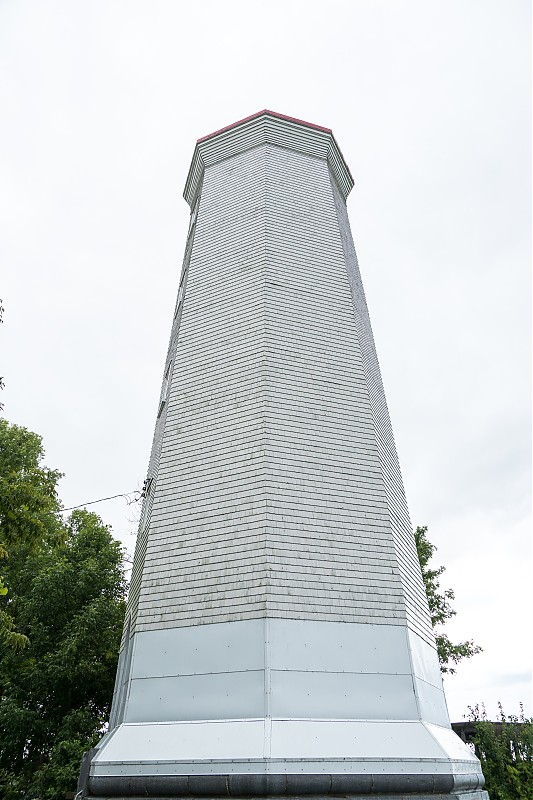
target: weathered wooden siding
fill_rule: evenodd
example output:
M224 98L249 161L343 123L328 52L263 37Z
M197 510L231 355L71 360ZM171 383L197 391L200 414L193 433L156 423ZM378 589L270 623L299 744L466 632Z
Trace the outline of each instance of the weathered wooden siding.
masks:
M319 157L265 142L206 167L187 254L187 289L180 319L175 321L165 368L171 365L169 394L158 422L150 471L155 480L146 504L131 592L132 631L244 619L263 616L405 624L431 640L431 636L397 459L357 266L343 198L324 152Z

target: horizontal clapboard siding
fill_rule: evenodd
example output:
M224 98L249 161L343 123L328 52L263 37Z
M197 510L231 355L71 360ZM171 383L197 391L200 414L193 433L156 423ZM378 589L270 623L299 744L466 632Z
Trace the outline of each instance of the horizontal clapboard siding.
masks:
M263 353L265 248L264 244L265 162L260 150L253 150L224 165L215 165L207 171L202 190L182 319L176 347L175 360L145 562L137 628L169 627L229 619L244 619L264 615L266 608L265 588L267 580L265 471L263 453Z
M365 374L371 400L377 446L382 465L383 477L395 549L395 554L401 578L409 626L430 644L435 644L421 572L412 530L399 463L390 420L365 297L345 204L333 180L332 187L339 223L340 232L353 299L359 339L363 356Z
M189 178L188 197L196 203L182 271L187 277L185 299L174 321L165 369L170 365L169 393L157 423L149 471L155 482L144 506L128 606L134 631L257 618L261 616L384 624L407 624L429 640L431 636L404 494L362 289L351 242L344 201L352 179L330 134L280 128L267 119L224 135L224 141L199 143Z
M267 165L266 244L268 253L265 312L268 403L265 408L265 434L268 441L269 513L282 527L268 532L268 545L277 545L276 572L268 586L268 612L303 618L320 610L329 619L352 620L354 613L368 621L395 622L405 618L401 583L396 565L372 414L334 205L327 161L270 145L265 154ZM308 457L314 453L319 464L325 453L330 459L329 475L318 472ZM295 403L291 417L287 418L286 403L289 396ZM375 570L376 548L380 551L382 571ZM362 532L368 549L358 546ZM375 481L364 480L370 467ZM348 568L341 575L336 572L337 565Z

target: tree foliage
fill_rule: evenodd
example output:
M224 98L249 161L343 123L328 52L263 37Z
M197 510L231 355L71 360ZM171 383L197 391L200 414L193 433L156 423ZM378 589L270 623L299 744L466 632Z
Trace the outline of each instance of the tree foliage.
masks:
M469 719L475 723L475 743L476 753L480 759L486 782L485 787L489 794L491 800L533 800L533 718L525 718L522 706L520 716L514 715L506 716L500 703L499 705L499 719L497 723L488 720L484 706L469 707Z
M3 317L4 309L1 298L0 301L0 324L3 323ZM4 380L3 376L0 376L0 389L4 389ZM4 407L2 402L1 404L0 402L0 411L2 411Z
M22 427L11 425L4 419L0 419L0 532L4 546L8 548L14 544L24 543L33 544L58 537L62 524L59 512L60 505L57 493L57 482L63 476L60 472L41 465L44 454L41 437Z
M2 565L2 594L0 598L0 797L10 800L64 800L65 793L75 789L82 754L100 738L109 714L125 607L125 584L122 549L98 516L81 509L73 512L66 524L61 517L56 485L61 474L42 465L43 450L40 436L0 419L0 540L4 557Z
M450 603L454 600L454 592L450 589L441 590L439 577L445 572L445 567L441 566L435 569L429 568L429 562L437 548L427 538L427 526L418 526L415 532L415 541L430 611L431 621L435 631L437 649L441 672L451 674L456 672L455 665L465 658L469 658L483 650L471 640L469 640L455 644L451 642L447 634L443 633L440 629L445 622L456 614Z
M109 714L125 605L125 581L122 566L122 549L96 514L76 510L70 517L64 543L50 543L33 550L23 546L11 555L7 566L13 616L18 628L28 637L29 645L23 649L3 648L0 652L0 761L6 798L61 798L74 787L83 751L92 746L101 734Z
M44 454L41 437L22 427L11 425L4 419L0 419L0 559L7 560L13 548L24 546L34 548L45 542L59 541L63 533L63 525L60 514L60 505L57 493L57 483L61 476L59 471L50 469L42 464ZM3 576L0 576L0 597L4 598L0 607L0 640L9 646L20 647L27 644L27 639L21 633L16 631L11 611L11 602Z

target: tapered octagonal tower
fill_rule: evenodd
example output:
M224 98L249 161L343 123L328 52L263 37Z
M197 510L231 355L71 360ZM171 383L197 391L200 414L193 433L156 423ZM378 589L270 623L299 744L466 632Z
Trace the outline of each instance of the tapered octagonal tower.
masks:
M354 181L330 130L264 111L198 141L185 188L191 219L164 375L135 559L109 733L85 764L85 792L103 797L136 796L393 795L486 797L478 760L450 729L433 634L345 202Z

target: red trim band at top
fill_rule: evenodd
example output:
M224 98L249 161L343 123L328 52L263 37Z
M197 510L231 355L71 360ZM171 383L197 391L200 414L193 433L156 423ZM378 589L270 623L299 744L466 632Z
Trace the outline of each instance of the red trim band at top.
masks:
M269 115L284 120L299 124L331 134L332 134L332 130L328 128L279 113L264 109L218 130L198 139L197 144L205 141L217 135L232 129L244 123L252 120L263 115Z

